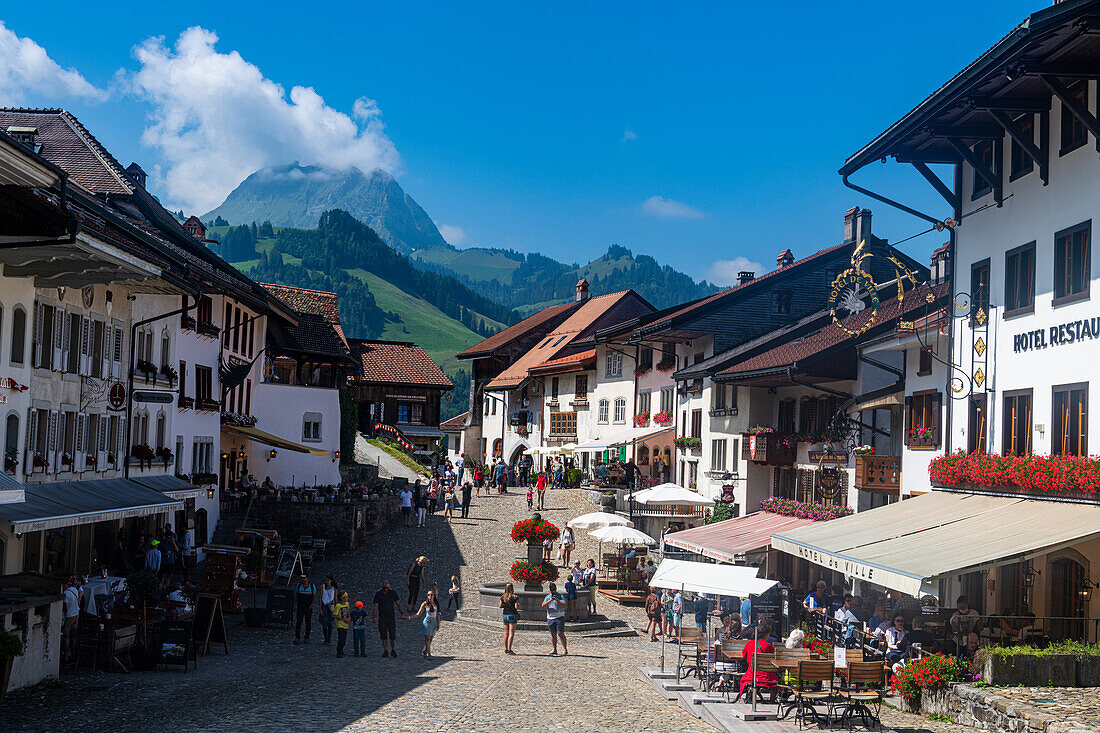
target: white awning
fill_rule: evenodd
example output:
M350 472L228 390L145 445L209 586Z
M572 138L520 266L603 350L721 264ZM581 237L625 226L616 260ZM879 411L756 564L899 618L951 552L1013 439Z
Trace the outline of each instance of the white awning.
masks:
M714 595L744 597L761 595L775 585L777 581L757 577L758 567L725 565L667 559L662 559L649 585L655 587L683 590Z
M901 389L894 391L878 390L861 396L851 405L846 408L846 413L850 415L861 411L879 409L900 409L904 403L904 395Z
M1070 546L1100 535L1100 509L1098 505L1052 501L1014 496L997 496L935 491L918 497L811 526L773 534L771 547L849 576L913 595L921 594L923 586L942 577L1017 562Z
M598 438L578 443L575 449L581 451L601 451L615 446L626 445L642 440L654 437L659 434L674 430L673 426L651 426L643 428L636 428L630 427L607 431Z

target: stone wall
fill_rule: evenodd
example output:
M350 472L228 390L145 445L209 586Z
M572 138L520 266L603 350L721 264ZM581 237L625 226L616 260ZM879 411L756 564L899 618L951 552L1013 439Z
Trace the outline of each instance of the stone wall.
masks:
M1082 722L1063 719L1042 711L1035 707L999 694L992 688L977 688L962 684L955 684L946 690L922 693L920 712L925 714L934 713L948 716L961 724L996 733L1072 733L1087 730Z
M258 501L253 503L250 513L249 527L278 530L284 541L295 543L303 535L330 540L329 549L333 552L344 552L355 549L363 544L368 536L394 523L400 515L400 502L396 497L383 497L348 503L322 503L275 501Z

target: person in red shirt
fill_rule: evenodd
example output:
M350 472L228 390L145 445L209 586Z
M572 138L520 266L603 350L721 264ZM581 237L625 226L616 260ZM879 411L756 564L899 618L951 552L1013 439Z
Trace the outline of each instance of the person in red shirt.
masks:
M740 681L740 689L743 694L748 686L753 685L753 657L757 654L774 654L774 647L768 639L772 632L771 625L765 621L761 621L756 632L757 640L746 645L742 653L743 658L748 666ZM762 664L756 669L755 684L758 689L776 688L778 684L778 679L775 670L771 665Z
M544 503L547 480L545 472L543 472L538 475L537 482L537 497L538 495L537 509L544 510Z

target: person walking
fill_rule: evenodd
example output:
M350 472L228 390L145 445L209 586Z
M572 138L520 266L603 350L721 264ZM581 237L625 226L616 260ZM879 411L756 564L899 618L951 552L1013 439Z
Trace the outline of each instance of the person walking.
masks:
M421 584L422 584L424 573L424 567L429 560L424 556L419 556L410 567L407 573L407 583L409 592L407 604L410 609L417 604Z
M401 509L403 517L403 526L407 527L411 527L411 517L413 506L413 492L406 486L400 493Z
M365 657L366 653L365 649L366 641L367 612L365 611L363 601L356 601L354 610L351 611L350 615L353 639L353 651L355 657Z
M545 496L547 485L547 479L546 472L540 472L536 480L537 496L538 500L537 505L538 510L544 510L545 506Z
M478 463L474 471L474 479L475 495L480 498L480 489L483 483L484 475L482 464Z
M145 569L159 576L162 560L162 554L159 548L160 542L154 538L149 544L150 546L144 557L144 563Z
M433 515L437 511L439 494L439 483L438 479L433 479L431 482L428 493L428 514Z
M301 630L304 619L305 629L304 643L308 643L311 631L312 617L312 612L317 600L317 587L310 582L310 576L303 572L298 583L295 587L294 594L296 612L295 633L294 644L297 645L302 639Z
M566 576L566 580L564 586L566 601L566 620L579 621L578 596L577 584L571 574Z
M171 578L174 572L179 553L179 547L176 535L172 529L171 524L165 524L163 534L161 547L162 553L162 559L160 575L161 578Z
M415 499L417 514L417 526L421 528L425 526L428 504L428 500L427 491L419 488L415 493Z
M447 608L450 609L453 602L456 610L461 610L461 589L458 576L452 576L451 581L451 586L449 590L449 596Z
M417 613L412 618L422 617L421 630L424 637L424 647L422 654L425 658L432 659L431 644L439 628L440 620L440 611L435 591L429 590Z
M575 537L572 528L567 525L561 534L562 567L566 568L570 567L570 555L575 546Z
M549 593L545 596L541 606L546 609L547 624L553 647L550 656L557 656L558 641L560 640L563 650L563 655L568 655L567 645L564 630L564 600L557 590L556 584L552 582L549 585Z
M334 620L334 609L337 598L337 590L335 581L332 576L325 576L320 592L320 600L319 619L323 634L323 645L331 645L331 638Z
M526 488L526 496L527 506L529 511L533 511L533 489L529 484Z
M590 558L587 563L582 575L582 585L588 592L588 597L587 601L590 616L595 614L596 610L596 595L598 587L597 578L597 573L594 560Z
M382 658L397 657L396 646L396 616L395 607L402 619L406 618L397 593L392 590L389 579L383 581L382 587L375 595L373 601L372 623L377 623L379 633L383 648ZM386 645L388 638L389 642L389 650Z
M350 618L350 606L347 592L340 592L338 601L334 607L334 614L338 640L337 645L336 654L337 658L341 658L345 656L344 651L348 633Z
M68 661L73 659L77 656L78 642L78 632L77 628L80 614L81 589L75 578L68 578L63 584L62 661Z
M448 522L452 521L453 517L453 512L455 505L455 492L451 485L448 484L445 489L444 497L445 501L444 506L444 519Z
M518 621L518 597L515 593L513 583L507 583L499 604L501 610L505 633L504 642L506 654L514 654L512 646Z
M645 610L648 621L645 631L649 636L651 642L657 642L657 635L662 633L662 617L661 598L655 589L650 588L645 603Z
M462 499L461 510L461 518L468 518L471 501L471 497L473 490L472 484L468 481L462 484L461 495Z

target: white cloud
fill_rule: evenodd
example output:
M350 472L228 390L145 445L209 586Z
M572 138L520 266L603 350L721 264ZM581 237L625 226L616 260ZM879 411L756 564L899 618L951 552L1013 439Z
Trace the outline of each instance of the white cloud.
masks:
M107 98L107 92L92 85L77 70L63 68L49 57L45 49L29 38L20 38L0 20L0 105L13 106L30 103L40 98L58 99L76 97L99 101Z
M766 272L764 267L760 262L750 261L747 257L739 256L729 260L717 260L711 264L705 276L707 280L716 285L727 286L736 284L738 273L742 271L751 271L758 276Z
M140 68L127 79L130 91L152 107L142 141L160 152L164 161L162 183L169 204L202 213L218 205L239 182L260 168L294 162L340 168L356 167L366 172L378 168L393 172L401 161L394 146L385 133L376 101L363 97L355 101L351 116L329 106L312 87L292 87L288 98L283 86L265 77L258 67L242 58L238 52L220 53L215 48L217 34L195 26L183 32L171 48L162 37L149 38L133 50Z
M637 134L630 128L626 128L623 133L621 139L621 143L625 144L626 143L635 141L639 139Z
M705 216L704 212L692 207L687 204L660 196L652 196L644 201L641 206L642 213L652 216L667 218L701 219Z
M457 246L466 240L467 234L460 226L447 224L437 224L437 228L442 236L449 244Z

